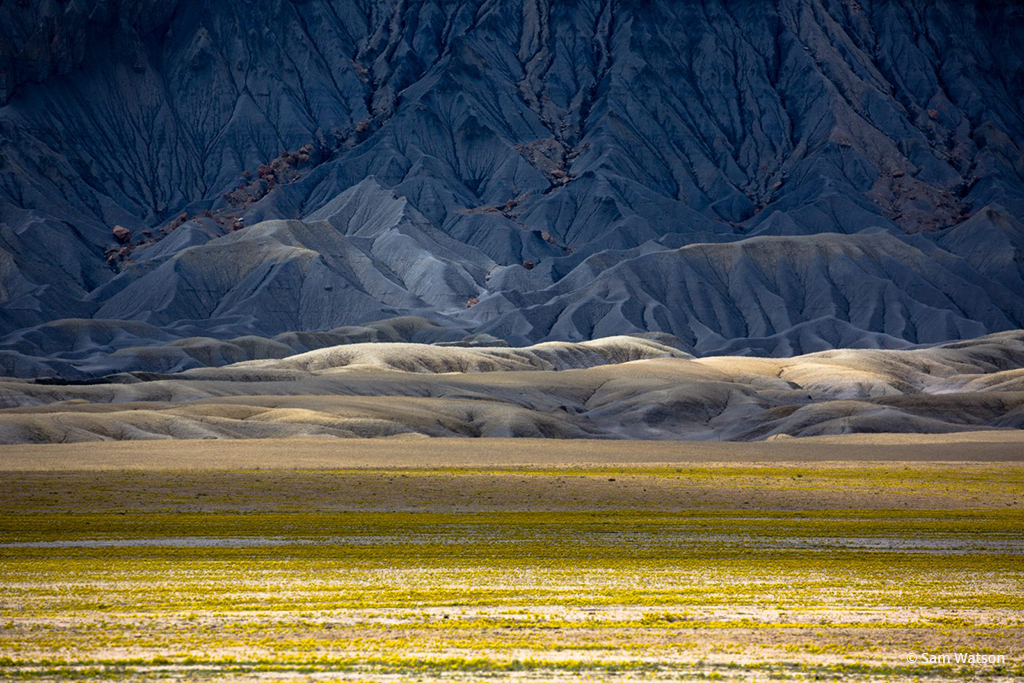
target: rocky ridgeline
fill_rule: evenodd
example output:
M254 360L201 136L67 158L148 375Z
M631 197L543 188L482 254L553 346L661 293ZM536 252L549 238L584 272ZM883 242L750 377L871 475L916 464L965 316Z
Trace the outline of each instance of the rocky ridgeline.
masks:
M0 349L15 356L10 367L37 367L60 346L42 341L61 320L87 320L98 329L143 321L171 338L269 336L416 315L463 336L484 335L516 345L646 332L667 333L691 351L782 355L847 346L899 347L967 337L1024 326L1024 148L1024 11L1018 3L815 0L611 3L495 2L269 0L259 4L92 0L0 4L0 291Z

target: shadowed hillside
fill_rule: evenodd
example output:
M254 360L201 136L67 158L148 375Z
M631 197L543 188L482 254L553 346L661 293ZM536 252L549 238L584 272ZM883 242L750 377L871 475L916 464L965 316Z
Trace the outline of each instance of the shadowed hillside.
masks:
M0 120L0 368L7 375L84 377L125 370L168 370L290 354L337 343L373 322L415 315L437 333L394 341L525 344L652 332L671 334L673 345L691 352L783 356L845 347L896 348L968 338L1024 326L1024 10L1015 2L828 0L665 2L265 0L225 3L137 0L45 0L0 5L0 71L4 71ZM335 335L316 342L307 331Z

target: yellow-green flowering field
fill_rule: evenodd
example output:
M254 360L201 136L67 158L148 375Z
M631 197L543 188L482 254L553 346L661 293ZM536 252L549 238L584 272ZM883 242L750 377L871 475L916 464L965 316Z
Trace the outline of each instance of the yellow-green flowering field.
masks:
M1018 680L1024 676L1024 468L1018 463L749 463L407 467L400 464L340 469L173 469L6 471L0 499L0 679L439 680ZM915 655L1003 655L1002 663L908 661Z

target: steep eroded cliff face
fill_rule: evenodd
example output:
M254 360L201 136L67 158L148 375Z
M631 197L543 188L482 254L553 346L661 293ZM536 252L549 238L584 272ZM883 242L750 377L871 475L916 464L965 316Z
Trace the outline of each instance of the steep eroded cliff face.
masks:
M427 318L432 340L454 341L470 334L515 344L643 332L669 332L687 351L785 355L844 346L894 347L971 337L1024 325L1024 8L1013 2L794 0L643 2L264 0L224 3L94 0L0 4L0 59L8 101L0 110L0 343L7 374L95 373L115 367L166 370L209 362L206 356L166 350L180 338L287 335L409 315Z

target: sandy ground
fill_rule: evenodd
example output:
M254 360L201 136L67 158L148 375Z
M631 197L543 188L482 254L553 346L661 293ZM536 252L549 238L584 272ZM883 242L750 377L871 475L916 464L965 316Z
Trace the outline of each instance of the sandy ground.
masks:
M296 468L453 467L466 466L561 466L592 464L650 465L671 463L888 462L1024 462L1024 431L994 431L936 435L902 434L871 434L783 439L754 443L720 443L665 441L613 441L530 439L473 439L410 437L377 440L337 439L188 440L130 441L0 446L0 471L118 470Z
M1013 431L935 436L866 435L733 443L456 439L151 441L3 447L0 459L0 678L111 680L417 680L421 681L670 680L1012 681L1024 676L1024 579L1020 571L1024 542L1024 435ZM912 653L1004 653L1006 665L918 666L905 657Z
M0 510L50 512L114 511L121 512L292 512L296 511L481 512L624 510L690 511L699 509L772 510L954 510L987 509L1024 510L1024 465L1017 463L799 463L750 465L741 463L696 464L677 463L671 466L618 466L470 469L367 468L300 470L119 470L11 471L3 473L7 488L0 496Z

